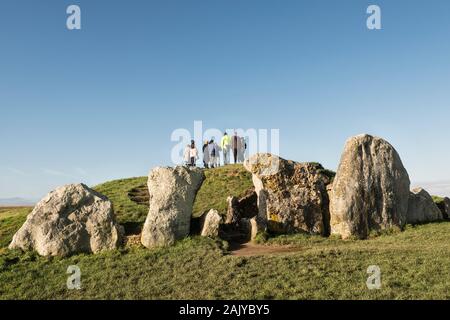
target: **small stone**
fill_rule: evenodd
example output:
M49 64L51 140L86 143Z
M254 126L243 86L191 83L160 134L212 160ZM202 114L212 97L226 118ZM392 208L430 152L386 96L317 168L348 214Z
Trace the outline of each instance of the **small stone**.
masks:
M218 237L219 233L219 228L222 221L222 218L217 210L212 209L205 215L201 234L201 236L209 237L213 238Z

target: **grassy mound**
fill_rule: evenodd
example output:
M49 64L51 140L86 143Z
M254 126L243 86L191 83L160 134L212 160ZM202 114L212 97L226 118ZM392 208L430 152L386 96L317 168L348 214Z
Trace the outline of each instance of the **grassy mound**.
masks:
M129 196L129 193L132 189L146 186L147 181L147 177L137 177L126 179L116 180L104 183L94 187L95 190L103 194L109 198L113 204L118 222L124 226L127 234L132 234L139 233L148 213L148 205L139 204L131 200Z
M227 207L226 198L231 195L238 196L244 194L248 189L252 187L251 174L246 171L242 165L228 165L228 166L205 170L206 179L197 194L193 210L193 216L196 217L213 208L224 214ZM95 190L107 196L112 202L119 222L125 226L127 233L138 233L144 222L148 212L148 198L144 197L147 190L147 177L137 177L135 178L124 179L107 182L94 187Z
M227 209L227 204L226 200L228 196L239 196L244 195L246 191L253 187L252 178L250 173L244 169L243 165L226 165L228 166L205 170L206 179L203 183L202 186L197 194L193 210L194 217L199 216L210 209L217 209L220 213L225 214Z

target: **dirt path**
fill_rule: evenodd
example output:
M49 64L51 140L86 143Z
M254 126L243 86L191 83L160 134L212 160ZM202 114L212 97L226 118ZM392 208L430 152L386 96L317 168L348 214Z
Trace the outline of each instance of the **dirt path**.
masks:
M235 243L230 245L231 255L238 256L248 256L269 255L296 252L302 249L297 247L273 245L273 246L260 245L249 242L250 243L239 244Z

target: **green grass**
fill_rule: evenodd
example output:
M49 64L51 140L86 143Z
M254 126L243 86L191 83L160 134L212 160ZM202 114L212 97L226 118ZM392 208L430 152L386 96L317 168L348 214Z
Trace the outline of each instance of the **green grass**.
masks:
M440 204L440 203L444 202L444 198L439 196L432 196L433 200L436 204Z
M211 209L217 209L220 213L225 214L227 209L227 204L226 200L228 196L241 196L249 189L253 187L251 174L244 169L242 165L226 165L228 166L205 170L206 179L203 183L202 186L197 194L193 210L193 216L199 216Z
M104 183L94 187L95 190L108 197L113 204L114 209L118 222L124 225L127 233L137 233L145 221L148 211L148 206L135 203L128 196L128 192L132 189L147 184L147 177L137 177L126 179L116 180Z
M0 298L5 299L450 299L450 249L448 239L450 232L450 222L443 222L407 228L404 232L381 236L366 241L354 240L325 239L318 236L293 235L276 237L268 240L269 245L285 244L295 247L296 251L283 254L252 257L238 257L228 255L224 243L205 238L196 237L186 239L169 248L151 250L135 247L107 252L96 255L79 255L68 258L44 258L31 253L21 254L16 251L9 251L0 255ZM67 270L68 265L78 265L81 270L82 289L73 291L66 288ZM381 290L368 290L365 283L368 276L366 272L369 265L378 265L381 269Z
M0 251L8 246L11 241L14 234L22 225L25 221L27 215L31 212L32 208L4 208L0 207Z

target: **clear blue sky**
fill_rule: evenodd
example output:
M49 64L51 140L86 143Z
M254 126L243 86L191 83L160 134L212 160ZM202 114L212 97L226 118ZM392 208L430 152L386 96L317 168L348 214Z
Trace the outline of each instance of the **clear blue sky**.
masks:
M433 191L450 194L450 39L450 4L448 0L397 1L333 0L326 1L274 0L140 0L78 0L2 0L0 8L0 197L39 198L58 185L81 181L91 185L111 179L144 175L155 165L170 165L170 152L175 143L170 140L171 131L178 128L193 130L193 120L202 120L206 128L280 128L282 157L301 161L318 161L336 170L346 137L365 132L384 137L397 148L413 182L429 184ZM366 27L366 9L369 4L378 4L382 11L382 31L369 31ZM82 31L66 30L66 7L71 4L80 5L82 12Z

